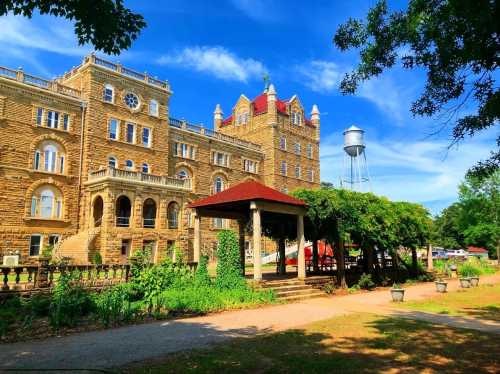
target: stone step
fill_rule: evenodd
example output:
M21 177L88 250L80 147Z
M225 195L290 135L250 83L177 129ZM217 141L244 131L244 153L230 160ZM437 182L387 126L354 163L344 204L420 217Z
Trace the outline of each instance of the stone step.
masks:
M279 297L279 301L292 302L297 301L310 299L313 298L325 297L329 296L327 294L323 292L318 290L318 292L310 293L306 294L292 295L284 297Z
M279 281L266 281L262 283L261 283L260 287L265 288L273 288L285 286L301 286L305 285L304 281L298 280L289 280L291 281L285 280L281 280Z
M283 291L279 291L275 290L275 293L278 298L289 297L287 296L304 295L308 295L312 294L323 293L322 291L316 289L310 288L304 288L306 289L293 290Z
M272 290L276 293L280 292L291 291L310 290L313 288L312 287L308 285L284 285L286 286L272 287Z

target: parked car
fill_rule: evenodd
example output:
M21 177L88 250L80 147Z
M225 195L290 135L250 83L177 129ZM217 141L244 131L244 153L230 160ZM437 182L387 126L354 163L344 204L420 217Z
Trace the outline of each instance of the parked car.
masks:
M432 255L433 259L440 259L447 260L448 258L448 252L445 250L434 250L436 251L432 251Z
M465 259L469 256L468 252L463 249L454 249L450 250L450 248L447 252L448 258L458 258Z

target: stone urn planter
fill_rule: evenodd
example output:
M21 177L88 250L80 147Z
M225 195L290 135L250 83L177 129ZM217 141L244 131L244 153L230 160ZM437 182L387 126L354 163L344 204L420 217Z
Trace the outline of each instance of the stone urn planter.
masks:
M403 302L404 300L404 296L405 290L401 288L397 287L394 287L390 289L391 294L393 303L394 302Z
M443 281L444 280L439 280L435 282L436 287L436 291L440 293L445 293L447 290L447 282Z
M477 276L473 276L469 278L470 280L470 285L473 287L477 287L479 282L479 277Z
M471 282L469 277L462 277L460 278L459 279L461 288L470 288L471 286Z

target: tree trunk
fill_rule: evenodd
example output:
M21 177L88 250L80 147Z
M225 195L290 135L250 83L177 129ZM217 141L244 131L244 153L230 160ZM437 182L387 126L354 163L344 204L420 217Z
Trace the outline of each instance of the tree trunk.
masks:
M286 256L285 251L286 253L285 239L281 238L278 241L278 251L279 255L278 274L281 275L285 275L286 273Z
M366 258L367 270L367 274L371 274L373 273L374 263L374 249L372 246L368 246L366 249L366 253L367 259Z
M345 274L345 263L344 248L344 244L342 239L338 239L335 246L335 256L337 264L337 285L341 288L345 289L347 286Z
M427 247L427 271L429 271L429 272L433 271L433 267L432 250L432 244L429 243Z
M319 272L319 261L318 240L313 240L312 251L313 272L317 273Z
M413 277L419 276L418 275L418 261L417 252L416 248L411 248L412 259L412 263L411 270Z
M397 249L396 249L392 251L392 265L394 272L394 280L396 283L399 282L400 277L399 274L399 261Z

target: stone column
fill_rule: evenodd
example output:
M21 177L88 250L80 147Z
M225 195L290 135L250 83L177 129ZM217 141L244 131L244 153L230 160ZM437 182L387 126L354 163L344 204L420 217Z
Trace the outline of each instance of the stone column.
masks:
M432 244L429 243L427 246L427 271L433 271L433 266L432 249Z
M253 250L254 270L253 268L254 276L254 281L262 281L261 258L261 216L260 211L252 201L251 206L253 218Z
M297 235L298 257L298 279L305 279L306 275L305 256L304 245L305 247L304 228L303 215L297 215Z
M239 232L239 237L240 257L241 265L242 275L245 276L245 221L243 220L238 220Z
M200 259L201 237L201 217L199 213L195 211L194 229L194 233L193 254L193 261L199 263Z

